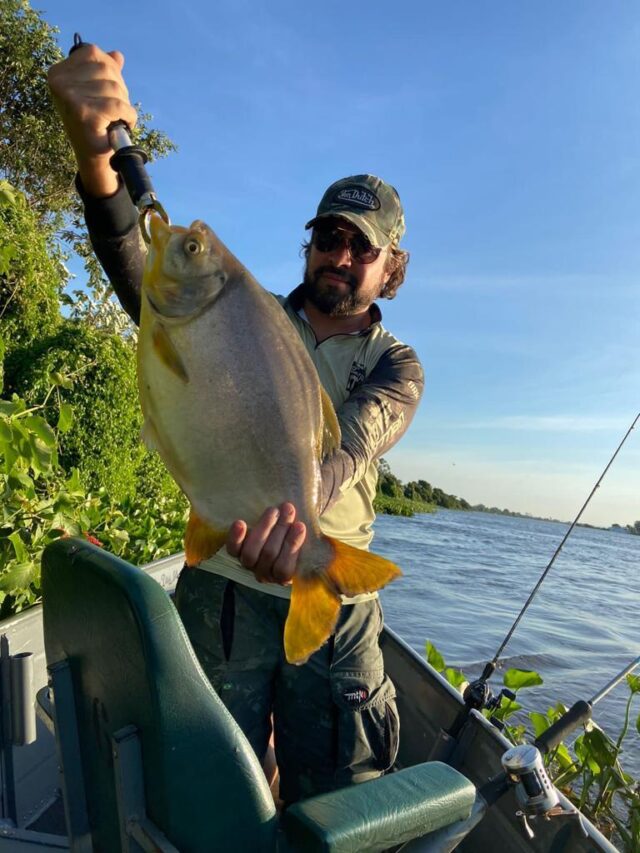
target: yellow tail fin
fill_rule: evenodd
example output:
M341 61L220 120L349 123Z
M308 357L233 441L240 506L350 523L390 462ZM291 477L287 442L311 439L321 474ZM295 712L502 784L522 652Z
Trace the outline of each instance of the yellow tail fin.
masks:
M294 575L289 612L285 625L284 642L286 657L289 663L302 664L329 639L335 628L341 607L340 594L351 596L376 591L401 574L400 570L396 565L381 557L329 538L334 550L334 558L325 570L310 576Z
M402 574L401 570L392 562L378 555L356 548L334 539L327 537L333 546L335 557L326 569L327 576L338 592L347 596L352 596L377 591Z
M227 534L227 530L218 530L210 526L200 518L192 506L185 536L185 557L187 566L193 567L216 552L224 545Z
M284 638L285 655L289 663L298 664L304 663L312 654L324 644L334 630L340 610L341 604L339 597L328 587L322 575L318 574L309 577L293 576L290 607L285 625Z

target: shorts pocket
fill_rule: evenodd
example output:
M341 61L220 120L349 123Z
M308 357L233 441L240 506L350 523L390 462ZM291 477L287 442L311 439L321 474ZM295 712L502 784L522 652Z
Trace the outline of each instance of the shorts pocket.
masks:
M390 678L378 672L374 672L355 674L337 674L332 677L332 693L337 712L336 764L338 776L344 776L346 781L358 774L377 775L390 769L396 759L399 743L399 720L395 697L395 688Z

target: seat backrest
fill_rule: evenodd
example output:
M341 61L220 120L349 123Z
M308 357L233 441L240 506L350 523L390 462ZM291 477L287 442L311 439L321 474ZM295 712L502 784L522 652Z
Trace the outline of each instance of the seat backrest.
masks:
M47 665L68 660L71 671L89 819L95 850L118 850L120 843L110 736L130 724L138 729L141 744L147 815L180 851L273 850L276 822L273 801L261 767L246 738L218 698L200 667L171 600L158 583L140 570L80 539L64 539L47 546L42 561L43 614Z

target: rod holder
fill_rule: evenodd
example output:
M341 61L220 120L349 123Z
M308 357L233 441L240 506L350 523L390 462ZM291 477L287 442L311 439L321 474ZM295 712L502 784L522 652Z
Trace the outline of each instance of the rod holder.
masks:
M29 652L13 655L9 658L10 674L11 736L11 743L16 746L23 746L28 745L36 741L36 717L34 701L34 667L33 654Z

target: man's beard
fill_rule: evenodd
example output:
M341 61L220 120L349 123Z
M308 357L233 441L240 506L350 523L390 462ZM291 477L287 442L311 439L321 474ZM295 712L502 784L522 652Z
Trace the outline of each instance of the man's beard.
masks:
M306 265L302 287L304 297L320 311L325 314L332 317L347 316L360 312L368 307L370 303L370 298L359 295L356 278L344 270L330 266L319 267L311 275ZM345 291L319 280L325 272L339 277L347 284L349 289Z

